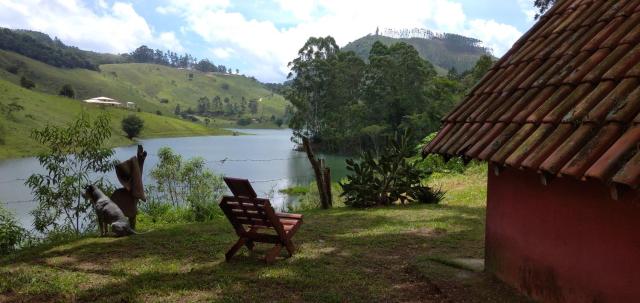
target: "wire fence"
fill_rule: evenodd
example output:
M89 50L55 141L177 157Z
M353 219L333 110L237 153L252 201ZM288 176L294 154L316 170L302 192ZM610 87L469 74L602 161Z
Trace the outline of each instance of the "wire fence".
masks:
M297 176L266 179L256 180L252 179L248 180L252 183L263 183L283 181L287 180L295 183L306 182L310 182L316 177L313 175L297 175ZM8 204L13 204L32 203L38 201L34 199L29 200L20 200L4 201L0 201L1 204L10 205ZM7 183L20 181L24 181L27 179L15 179L9 180L0 181L0 183ZM285 194L281 196L286 196Z
M210 160L206 160L205 163L220 163L221 166L228 162L262 162L281 161L285 161L299 159L305 159L308 157L306 156L299 156L280 158L256 159L234 159L226 157L224 159ZM301 181L305 181L305 182L313 180L314 175L298 175L300 176L287 177L283 177L270 179L258 180L249 180L250 182L255 183L264 183L281 181L285 180L289 180L298 183ZM38 201L36 200L16 200L12 201L0 201L0 203L7 205L11 204L30 203ZM0 180L0 184L5 184L22 182L23 184L28 178L15 178L17 179ZM148 154L153 156L158 157L158 155L153 153Z

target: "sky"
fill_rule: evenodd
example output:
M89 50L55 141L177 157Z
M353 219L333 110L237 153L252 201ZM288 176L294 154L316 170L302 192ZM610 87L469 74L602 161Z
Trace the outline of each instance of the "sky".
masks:
M287 65L310 36L333 36L340 46L380 29L423 28L438 32L455 33L479 39L499 57L507 51L515 41L533 25L536 10L532 6L533 0L328 0L70 0L0 0L0 27L36 30L61 39L64 43L88 50L113 53L127 53L142 45L182 53L188 53L198 58L208 58L216 64L222 64L265 82L283 82L289 71Z

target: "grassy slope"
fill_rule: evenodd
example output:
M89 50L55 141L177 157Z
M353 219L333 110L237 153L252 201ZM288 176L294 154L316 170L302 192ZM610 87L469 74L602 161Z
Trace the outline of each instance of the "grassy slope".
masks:
M29 250L0 260L0 301L34 300L39 301L148 301L181 302L204 301L239 302L399 302L506 302L521 301L509 289L482 274L467 271L450 273L445 280L440 278L445 271L429 262L446 258L483 258L486 166L476 166L463 175L445 176L432 181L448 191L444 202L439 205L409 205L360 210L345 208L306 211L304 224L294 239L300 249L294 257L281 260L268 267L257 258L270 246L260 244L254 256L245 250L230 263L224 262L224 251L237 239L231 227L223 218L207 223L160 226L143 226L142 229L156 229L150 233L127 238L87 238Z
M160 110L166 115L172 115L177 103L184 111L189 107L196 109L198 99L205 96L211 99L215 96L219 96L223 99L228 96L232 103L239 103L243 95L247 101L263 98L259 105L258 113L252 117L264 116L268 118L272 115L279 117L283 115L286 102L282 96L274 94L259 83L248 78L236 75L209 74L193 71L178 69L152 64L109 64L101 66L101 73L82 69L60 69L20 55L15 53L0 50L0 78L18 84L22 74L36 83L36 90L52 94L57 94L62 86L67 83L72 85L76 91L78 99L84 99L100 96L108 96L119 100L136 102L143 111L150 112ZM17 76L8 72L4 69L15 64L17 62L23 62L26 68L21 69ZM168 104L160 104L162 97L171 100ZM194 73L193 81L188 80L188 73ZM229 86L228 91L221 87L226 82Z
M0 103L8 104L14 102L23 106L26 110L13 114L12 118L1 116L2 121L8 129L6 145L0 145L0 159L30 155L32 155L43 149L40 145L29 137L33 128L41 128L47 124L62 125L77 117L80 112L84 111L91 115L95 115L107 111L111 116L112 120L113 134L109 145L114 146L134 143L126 137L120 126L120 120L133 112L120 109L102 109L98 107L85 105L78 101L24 89L16 85L0 79ZM202 125L189 122L169 117L158 116L154 114L137 113L146 122L141 134L142 138L168 136L201 135L209 135L227 133L223 130L208 128Z

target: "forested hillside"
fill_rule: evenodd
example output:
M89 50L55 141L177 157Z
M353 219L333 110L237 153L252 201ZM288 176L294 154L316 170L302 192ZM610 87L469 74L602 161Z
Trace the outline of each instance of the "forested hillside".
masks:
M377 149L390 137L409 128L414 132L414 142L440 127L440 120L484 74L491 67L492 59L488 56L480 56L473 68L463 73L458 73L452 70L444 76L438 74L431 63L421 58L417 50L409 44L401 42L387 46L380 41L373 44L367 61L363 60L353 52L339 49L333 38L329 36L323 38L311 37L301 49L297 58L292 61L291 85L285 96L297 109L291 124L296 135L308 138L323 150L351 153L366 149Z
M433 64L438 72L442 74L453 68L458 72L463 72L473 68L477 60L483 55L490 55L490 50L481 46L479 40L454 34L430 35L425 34L420 37L411 34L395 33L387 33L395 37L386 36L382 34L365 36L347 44L341 50L355 52L357 56L364 60L368 59L370 51L374 43L378 41L387 46L400 42L406 43L414 47L422 58Z
M93 70L98 70L98 65L106 63L116 63L125 62L125 58L119 55L105 54L81 50L75 47L65 45L63 42L56 38L53 39L47 35L39 32L26 30L15 30L4 28L0 28L0 49L15 52L50 65L65 68L83 68Z

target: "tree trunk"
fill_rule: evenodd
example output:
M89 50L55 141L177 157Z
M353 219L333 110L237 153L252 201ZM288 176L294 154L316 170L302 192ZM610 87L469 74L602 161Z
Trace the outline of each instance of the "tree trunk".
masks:
M331 177L330 168L328 167L324 167L323 176L324 185L325 189L325 198L327 199L327 203L331 208L332 206L332 196L331 181ZM324 165L324 160L323 163Z
M322 168L323 164L321 160L316 159L311 147L308 137L302 137L303 145L305 151L314 171L317 186L320 198L321 206L324 210L330 208L331 204L326 195L326 187Z

